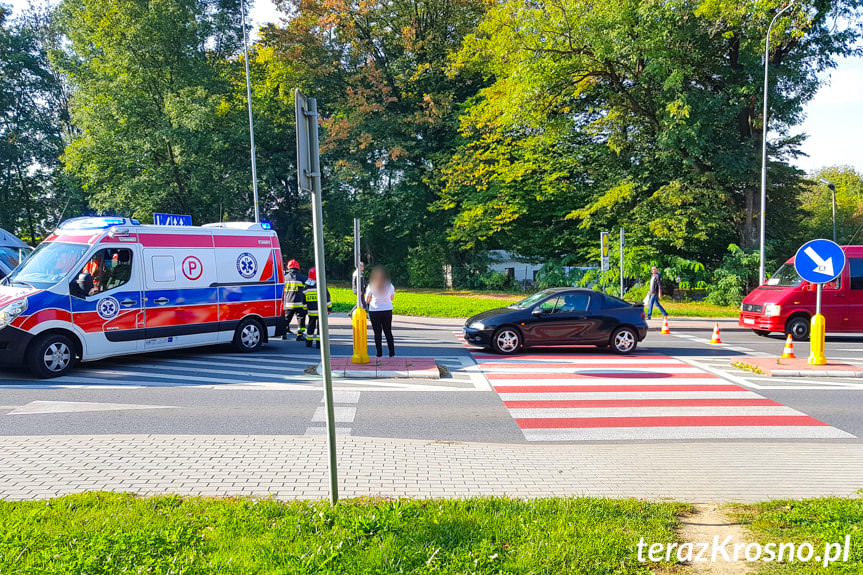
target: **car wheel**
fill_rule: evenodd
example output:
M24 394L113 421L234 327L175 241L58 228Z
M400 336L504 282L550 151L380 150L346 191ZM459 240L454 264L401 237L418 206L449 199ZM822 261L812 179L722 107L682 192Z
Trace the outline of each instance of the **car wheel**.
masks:
M61 334L48 334L35 340L28 349L25 360L28 368L35 376L43 379L59 377L66 374L74 364L75 358L75 346L70 338Z
M764 337L768 336L770 332L768 330L764 330L754 329L752 330L757 336Z
M261 347L264 340L263 329L261 323L254 319L248 318L241 322L236 329L233 341L233 345L236 350L240 352L246 353L254 351Z
M799 315L790 318L786 324L785 329L786 335L790 334L795 341L804 341L809 339L810 331L810 320L808 317Z
M512 354L518 352L522 346L522 340L520 332L514 328L510 327L502 327L495 332L492 339L492 348L496 353L503 354Z
M637 346L638 340L637 335L633 329L628 327L620 327L612 335L610 340L611 346L615 353L625 355L634 352Z

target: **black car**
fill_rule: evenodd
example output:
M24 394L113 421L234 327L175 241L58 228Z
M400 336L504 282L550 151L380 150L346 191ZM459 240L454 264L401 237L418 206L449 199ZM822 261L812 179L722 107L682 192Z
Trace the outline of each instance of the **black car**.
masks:
M542 291L507 307L494 309L471 317L465 322L464 335L468 343L487 348L502 354L513 354L525 347L552 345L595 345L599 347L611 347L615 353L628 354L636 350L637 344L645 338L648 328L641 303L635 304L588 289L564 288L555 288Z

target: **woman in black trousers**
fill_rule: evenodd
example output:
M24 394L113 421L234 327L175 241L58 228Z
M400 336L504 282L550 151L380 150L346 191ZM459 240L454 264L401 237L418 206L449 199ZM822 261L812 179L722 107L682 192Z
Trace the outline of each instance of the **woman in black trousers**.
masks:
M386 336L389 354L389 358L395 356L394 340L392 330L393 303L395 291L385 267L377 266L371 272L369 283L366 289L365 300L368 305L369 315L374 334L377 357L382 357L382 333Z

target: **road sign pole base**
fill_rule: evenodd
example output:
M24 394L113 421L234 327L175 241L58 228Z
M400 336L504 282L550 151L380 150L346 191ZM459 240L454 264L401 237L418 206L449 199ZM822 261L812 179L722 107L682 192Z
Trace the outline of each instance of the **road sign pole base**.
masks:
M824 315L817 313L811 318L810 339L810 355L807 362L811 365L825 365L827 362L825 355L825 341L826 321Z
M364 308L357 306L354 311L352 318L353 348L353 354L350 361L354 364L368 364L370 360L368 353L367 326L367 314Z

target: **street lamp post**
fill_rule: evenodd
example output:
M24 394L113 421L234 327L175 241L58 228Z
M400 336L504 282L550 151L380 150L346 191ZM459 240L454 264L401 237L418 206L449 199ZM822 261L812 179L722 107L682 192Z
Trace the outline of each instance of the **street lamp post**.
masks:
M820 178L820 183L827 185L831 191L832 195L832 215L833 237L833 242L836 243L837 241L837 227L836 212L837 208L836 197L836 189L834 184L825 178Z
M260 215L256 168L256 155L255 146L251 91L249 60L247 42L245 11L245 0L241 0L242 25L243 33L243 47L246 81L248 110L250 133L250 143L251 165L253 192L254 214L256 223L260 223Z
M765 263L766 219L766 181L768 114L768 85L769 79L768 75L769 61L770 33L773 25L782 14L791 8L793 4L788 4L774 16L769 25L765 42L764 65L763 122L762 147L762 161L760 207L760 243L759 284L763 284L766 280Z

